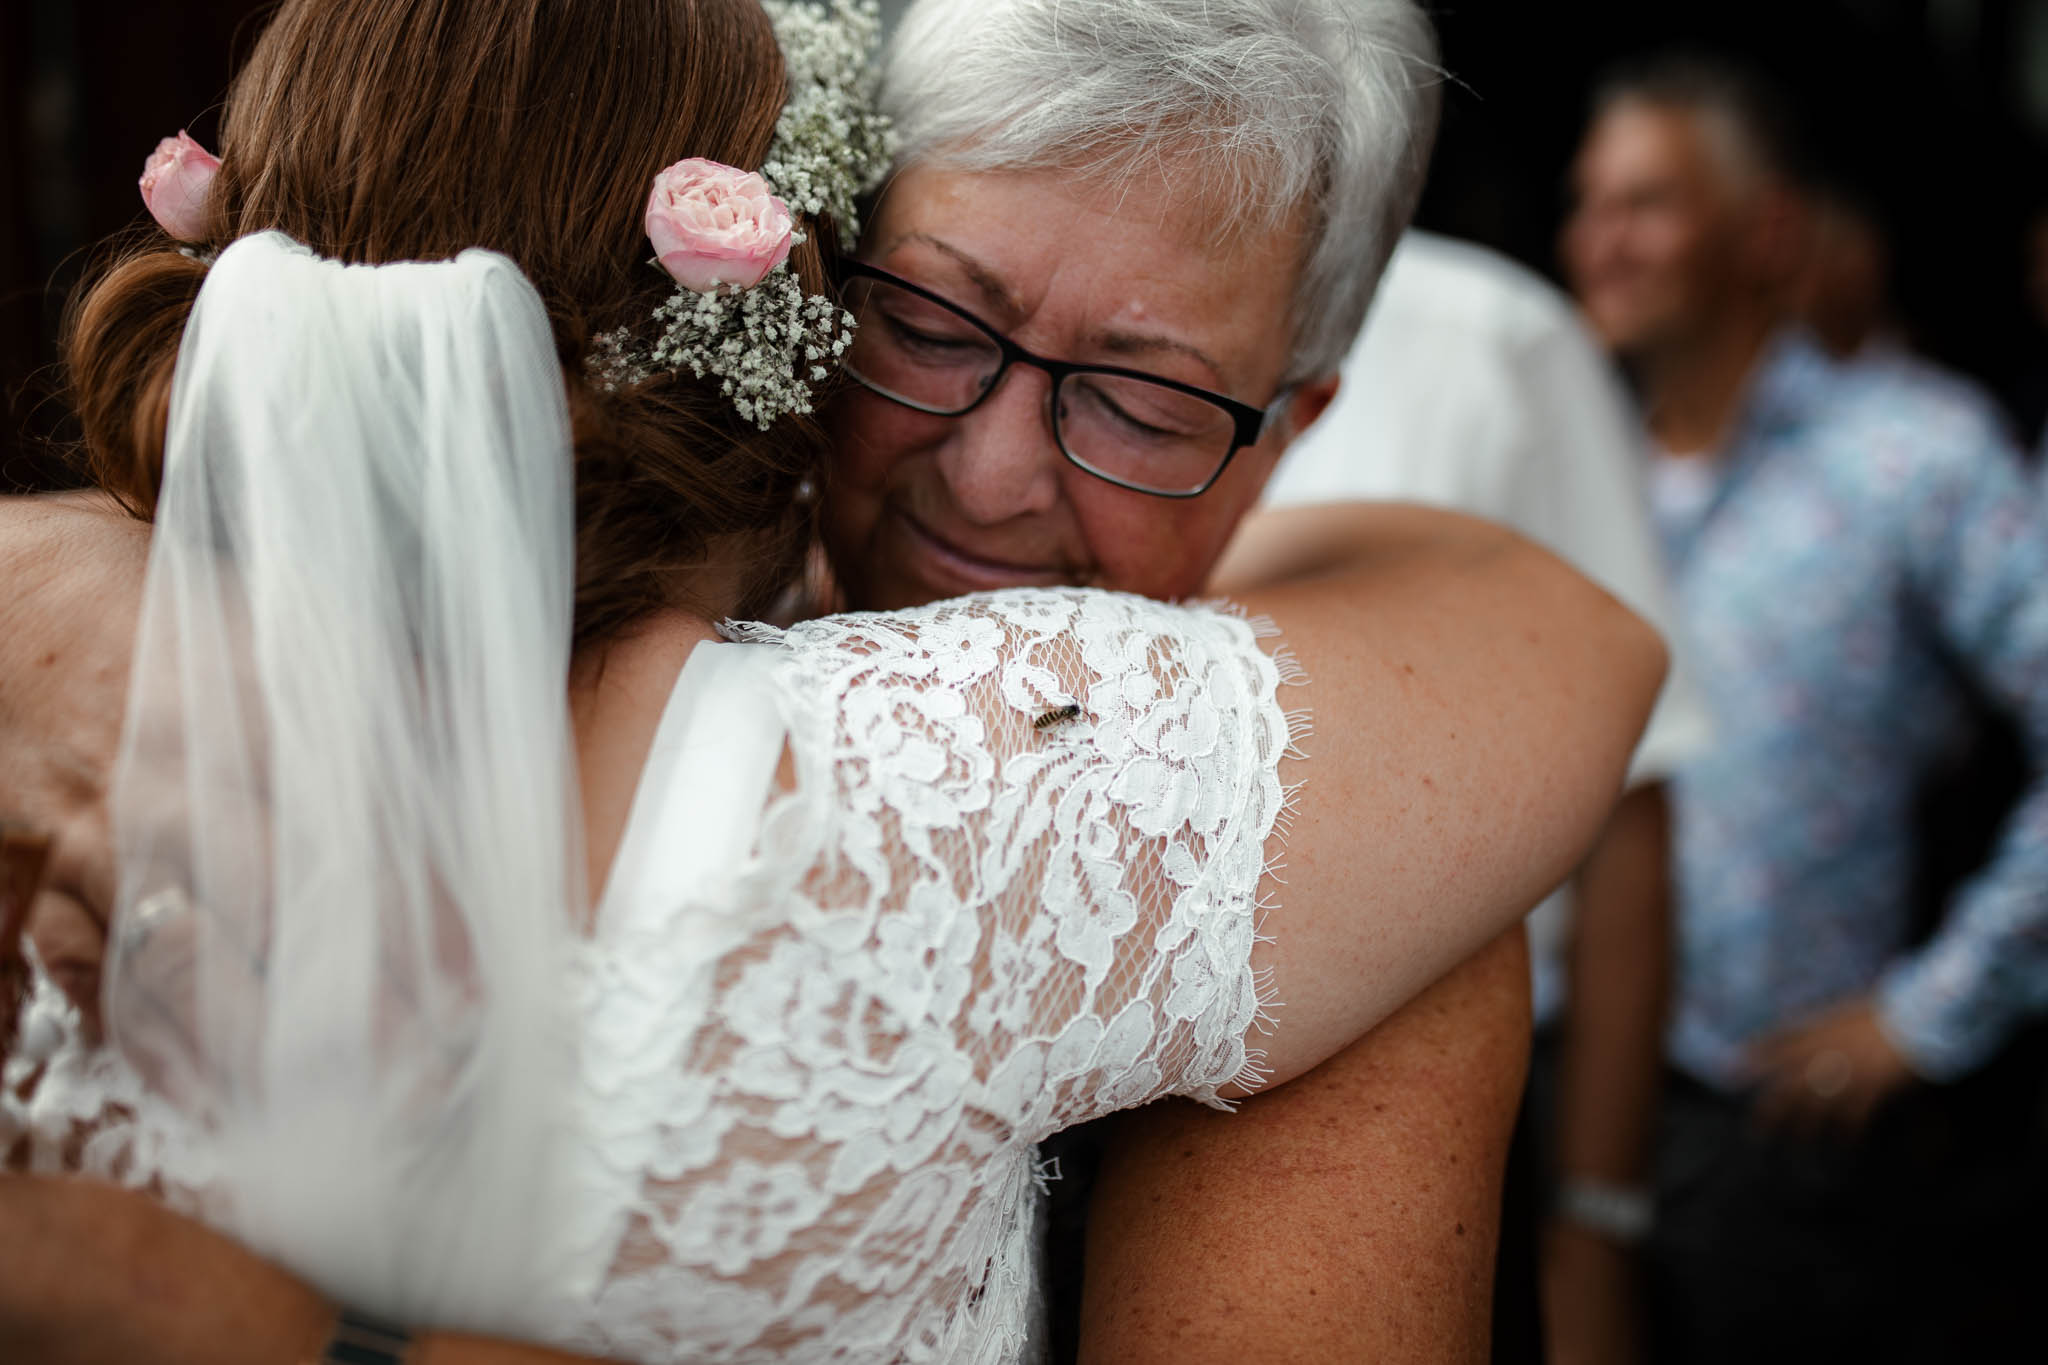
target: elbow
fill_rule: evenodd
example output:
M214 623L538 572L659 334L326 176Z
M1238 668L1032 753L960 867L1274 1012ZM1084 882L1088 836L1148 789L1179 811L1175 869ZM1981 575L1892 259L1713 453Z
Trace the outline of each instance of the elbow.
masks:
M1614 611L1619 618L1615 625L1617 640L1614 648L1619 665L1633 683L1637 711L1646 723L1670 671L1671 653L1666 641L1657 629L1637 613L1617 600L1610 598Z
M1636 611L1562 560L1530 545L1526 551L1542 555L1559 597L1554 620L1565 623L1567 642L1545 633L1548 643L1559 646L1554 658L1556 666L1575 676L1577 685L1567 684L1568 692L1587 708L1584 717L1612 747L1623 767L1647 724L1672 663L1663 635Z
M1671 666L1671 654L1661 633L1630 607L1589 583L1587 589L1599 595L1587 668L1596 719L1617 780L1624 771L1647 726Z

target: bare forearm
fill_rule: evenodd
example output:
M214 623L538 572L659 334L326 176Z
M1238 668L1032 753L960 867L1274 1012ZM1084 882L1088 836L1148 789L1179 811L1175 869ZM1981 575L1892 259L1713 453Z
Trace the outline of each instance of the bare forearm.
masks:
M181 1365L280 1365L316 1357L331 1313L318 1295L216 1234L172 1214L141 1195L80 1180L39 1177L0 1178L0 1268L0 1355L61 1365Z
M407 1365L603 1365L593 1358L569 1355L545 1348L454 1333L430 1333L418 1339Z
M1555 1144L1560 1175L1633 1186L1645 1180L1662 1065L1663 1034L1670 987L1672 945L1668 882L1668 813L1661 785L1636 788L1623 798L1576 880L1575 935L1569 958L1570 1003L1561 1042Z
M1570 958L1570 1005L1560 1049L1553 1136L1559 1177L1586 1193L1595 1186L1638 1193L1647 1181L1653 1119L1662 1067L1662 1042L1669 983L1668 821L1661 787L1635 789L1621 801L1577 878L1576 931ZM1568 1199L1544 1230L1542 1275L1546 1350L1556 1365L1636 1365L1645 1358L1639 1275L1628 1228L1603 1225Z
M1090 1215L1080 1359L1148 1365L1366 1359L1386 1365L1451 1365L1487 1359L1501 1176L1523 1081L1529 1027L1526 947L1519 927L1323 1066L1227 1115L1175 1101L1127 1116L1109 1142Z
M318 1359L335 1319L335 1309L321 1294L228 1239L136 1193L80 1180L19 1176L0 1178L0 1360L33 1360L45 1365L298 1365ZM409 1365L591 1365L597 1363L535 1347L450 1333L426 1333L417 1340Z

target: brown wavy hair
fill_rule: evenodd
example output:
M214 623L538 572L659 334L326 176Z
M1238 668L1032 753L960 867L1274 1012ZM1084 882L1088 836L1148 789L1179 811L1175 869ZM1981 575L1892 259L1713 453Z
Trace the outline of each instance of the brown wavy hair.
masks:
M692 155L756 169L765 157L786 90L781 53L758 0L285 0L233 84L225 110L221 167L208 198L210 247L273 228L346 263L442 259L476 245L508 254L535 284L552 320L573 419L577 483L577 646L613 636L649 611L677 603L754 615L793 575L808 541L810 517L799 490L819 473L824 438L817 425L785 416L766 434L740 419L712 382L665 376L618 395L600 392L583 365L593 334L647 319L673 286L650 264L642 213L654 173ZM160 487L171 380L184 324L207 268L155 231L116 246L71 305L62 354L92 478L147 518ZM688 580L712 554L739 560L738 579L754 589L741 601L691 602ZM819 230L790 259L808 290L825 288Z

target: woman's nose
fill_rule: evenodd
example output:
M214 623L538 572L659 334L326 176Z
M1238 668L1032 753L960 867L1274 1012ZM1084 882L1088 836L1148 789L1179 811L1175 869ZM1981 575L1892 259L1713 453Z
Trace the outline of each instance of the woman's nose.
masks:
M1060 467L1064 460L1056 442L1051 419L1051 378L1020 364L1001 377L996 388L977 408L957 420L940 454L939 465L956 505L975 523L989 525L1052 509L1060 497Z

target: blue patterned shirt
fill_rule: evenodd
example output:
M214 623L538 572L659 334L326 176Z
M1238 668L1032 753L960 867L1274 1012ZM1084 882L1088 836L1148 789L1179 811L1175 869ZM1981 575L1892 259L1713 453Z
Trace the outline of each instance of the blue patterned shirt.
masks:
M1929 768L1956 739L1963 712L1958 672L2018 718L2036 763L2048 750L2048 516L2009 442L1981 410L1930 388L1834 365L1800 337L1784 336L1764 356L1736 432L1698 508L1659 516L1683 625L1681 643L1715 720L1715 742L1674 779L1674 873L1681 949L1671 1054L1678 1065L1714 1085L1741 1086L1747 1044L1874 990L1883 1027L1918 1073L1940 1081L1973 1071L2025 1020L2048 1009L2048 786L2037 776L2003 833L1991 863L1955 894L1933 939L1910 951L1914 792Z

